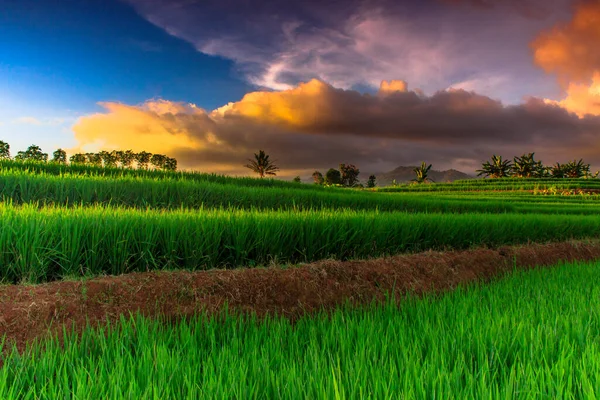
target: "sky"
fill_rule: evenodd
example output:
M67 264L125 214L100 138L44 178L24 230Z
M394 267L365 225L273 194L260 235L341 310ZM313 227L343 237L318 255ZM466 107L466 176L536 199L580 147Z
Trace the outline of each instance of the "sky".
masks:
M425 160L436 169L454 168L471 173L494 153L508 157L533 152L547 164L582 158L600 170L600 45L600 0L586 0L201 0L0 0L0 139L9 143L13 154L35 143L48 153L60 147L73 152L121 149L144 150L177 158L181 168L237 175L249 174L242 164L261 148L277 160L283 177L304 176L345 163L355 164L364 172L386 172L400 165L415 165Z

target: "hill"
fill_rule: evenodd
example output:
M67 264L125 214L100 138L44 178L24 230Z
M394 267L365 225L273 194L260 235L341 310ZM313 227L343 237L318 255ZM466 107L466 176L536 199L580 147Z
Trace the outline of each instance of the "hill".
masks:
M377 177L377 182L378 186L386 186L391 184L394 179L399 183L406 183L413 179L415 176L414 170L415 166L399 166L394 170L376 175ZM473 176L454 169L450 169L443 171L431 170L429 175L431 179L438 183L452 182L456 180L465 179L473 179Z

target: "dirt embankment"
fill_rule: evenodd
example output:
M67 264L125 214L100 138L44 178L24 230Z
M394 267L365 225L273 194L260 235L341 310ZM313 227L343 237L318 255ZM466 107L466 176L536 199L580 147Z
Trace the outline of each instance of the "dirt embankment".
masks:
M89 280L56 282L39 285L12 285L0 286L0 338L4 333L8 340L22 349L26 343L49 334L61 332L64 324L82 329L88 321L93 325L116 320L122 315L137 311L149 317L161 315L171 319L185 318L199 312L215 313L220 311L226 302L232 311L255 312L260 316L275 313L293 318L322 309L332 309L348 300L355 304L369 303L375 299L384 300L386 292L399 295L410 290L419 294L430 291L448 290L460 285L479 280L486 281L505 272L512 271L515 265L519 268L553 265L560 261L587 260L600 259L600 241L574 242L559 243L451 252L430 252L361 261L323 261L285 269L279 267L191 272L149 272L97 278Z

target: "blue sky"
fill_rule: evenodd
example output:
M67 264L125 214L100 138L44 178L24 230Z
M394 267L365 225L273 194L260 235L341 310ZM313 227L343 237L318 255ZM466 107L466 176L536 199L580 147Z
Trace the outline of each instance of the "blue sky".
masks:
M495 152L508 156L533 150L552 162L584 157L600 166L600 99L599 0L259 0L0 0L0 140L10 142L13 154L35 142L49 153L59 146L71 150L128 148L168 153L179 158L182 167L239 174L241 162L261 147L282 160L282 175L306 174L344 162L363 166L363 171L383 171L428 160L438 168L455 168L472 171L487 157Z
M115 101L136 104L155 97L161 97L199 104L211 109L241 97L250 87L235 70L231 61L219 57L209 56L196 51L191 44L172 36L147 21L135 12L131 6L117 1L72 1L50 2L31 0L1 1L0 27L0 136L16 150L33 143L49 146L68 146L74 143L70 127L78 116L101 110L96 103L100 101ZM40 124L26 123L34 117Z

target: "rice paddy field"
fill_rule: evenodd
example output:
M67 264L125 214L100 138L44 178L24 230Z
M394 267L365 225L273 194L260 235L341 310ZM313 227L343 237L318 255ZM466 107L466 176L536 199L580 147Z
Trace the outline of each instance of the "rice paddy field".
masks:
M600 179L529 179L473 180L424 185L405 185L371 190L335 188L265 179L237 178L187 172L144 171L6 161L0 161L0 357L0 399L109 398L419 398L595 398L600 392L599 262L563 263L559 257L554 267L523 271L516 264L514 272L485 284L481 282L447 292L404 295L384 302L340 303L338 307L291 320L282 315L255 316L250 308L243 313L228 312L225 303L218 314L197 314L178 320L145 316L132 309L102 325L76 329L65 325L62 334L38 338L18 348L3 332L3 313L20 312L2 297L2 287L31 287L69 280L92 280L121 274L184 271L196 273L253 268L287 269L322 260L348 262L431 251L452 251L557 242L600 239ZM260 290L278 291L273 285Z
M81 399L118 398L279 398L283 399L330 398L441 398L446 399L595 398L600 390L600 301L600 263L562 264L550 269L520 272L489 285L474 286L441 296L407 297L398 308L393 302L360 308L342 307L330 315L319 314L291 323L283 317L260 320L225 313L216 318L199 318L174 324L132 316L99 330L88 329L80 336L64 334L64 346L55 340L31 346L23 354L9 353L0 372L0 398L76 398Z

